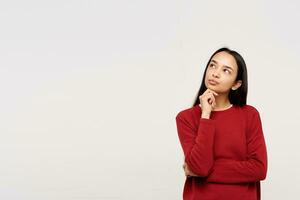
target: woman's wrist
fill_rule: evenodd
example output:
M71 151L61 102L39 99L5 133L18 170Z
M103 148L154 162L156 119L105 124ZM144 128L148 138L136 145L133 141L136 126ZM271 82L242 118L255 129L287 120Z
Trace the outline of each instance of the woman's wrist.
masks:
M201 118L204 118L209 119L210 117L210 113L202 113L201 116Z

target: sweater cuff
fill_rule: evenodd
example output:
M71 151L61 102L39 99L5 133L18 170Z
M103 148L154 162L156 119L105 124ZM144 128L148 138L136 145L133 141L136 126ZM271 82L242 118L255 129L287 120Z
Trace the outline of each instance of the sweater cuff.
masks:
M200 117L200 122L198 123L203 124L214 125L214 120L213 119L201 118Z

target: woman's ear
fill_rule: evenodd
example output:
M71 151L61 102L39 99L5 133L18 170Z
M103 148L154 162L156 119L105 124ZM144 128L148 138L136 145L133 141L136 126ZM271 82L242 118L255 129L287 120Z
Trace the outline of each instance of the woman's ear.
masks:
M240 80L238 80L232 87L231 89L233 90L237 90L242 84L242 81Z

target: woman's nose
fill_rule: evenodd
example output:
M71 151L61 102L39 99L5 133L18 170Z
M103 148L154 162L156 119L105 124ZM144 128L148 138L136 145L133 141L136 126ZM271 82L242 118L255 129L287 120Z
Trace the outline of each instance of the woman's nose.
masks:
M219 77L219 72L217 70L212 73L213 77Z

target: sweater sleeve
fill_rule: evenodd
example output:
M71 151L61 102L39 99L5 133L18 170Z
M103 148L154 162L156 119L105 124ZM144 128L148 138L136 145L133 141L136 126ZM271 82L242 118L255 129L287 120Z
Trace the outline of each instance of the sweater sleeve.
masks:
M199 176L203 177L207 176L212 168L214 159L213 154L213 149L215 130L214 121L211 119L200 118L200 121L197 129L190 125L190 120L189 120L181 115L177 115L176 118L177 129L179 138L185 157L185 161L192 171Z
M246 160L220 159L215 160L212 172L208 175L207 180L208 182L231 183L255 182L258 181L266 179L267 169L267 152L263 132L261 121L258 111L256 111L251 118L249 127L247 131L247 155Z

